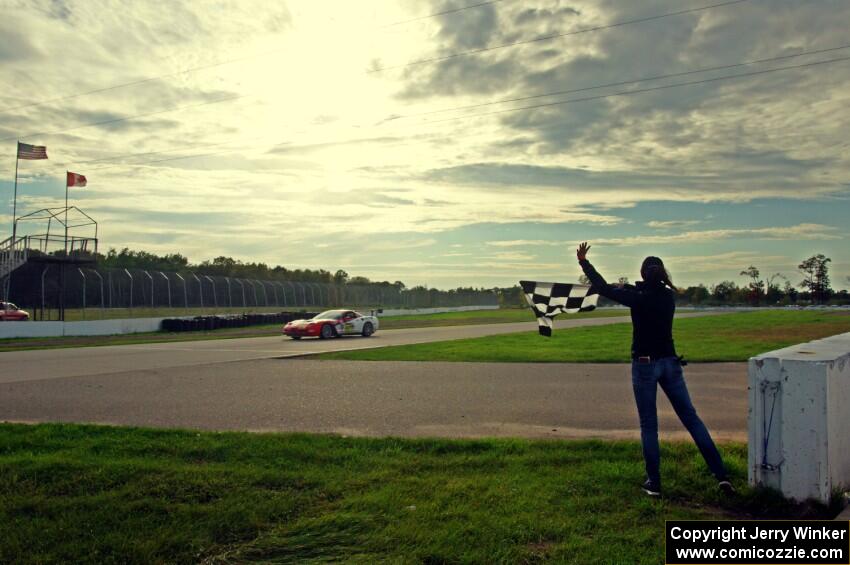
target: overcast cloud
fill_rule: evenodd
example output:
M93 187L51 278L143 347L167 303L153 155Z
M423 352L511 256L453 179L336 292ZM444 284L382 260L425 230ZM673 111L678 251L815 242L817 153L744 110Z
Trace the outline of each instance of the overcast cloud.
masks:
M810 53L849 44L850 3L842 0L754 0L692 13L496 49L489 47L705 6L711 1L511 0L397 25L390 24L471 4L465 0L345 2L341 0L270 2L251 0L173 4L108 0L0 1L0 194L4 226L10 224L15 139L47 146L50 160L20 162L18 211L61 205L65 169L87 175L89 187L72 192L73 201L101 223L101 246L187 254L193 262L223 255L297 268L346 269L349 273L430 286L507 285L531 276L576 279L572 251L579 240L590 239L600 266L614 276L631 275L645 253L668 257L679 284L735 279L751 263L797 278L794 267L807 256L822 252L833 258L834 286L849 286L850 155L848 147L850 59L720 81L711 79L850 57L850 49ZM779 61L634 83L639 79L791 55ZM702 80L707 82L632 94L628 91Z

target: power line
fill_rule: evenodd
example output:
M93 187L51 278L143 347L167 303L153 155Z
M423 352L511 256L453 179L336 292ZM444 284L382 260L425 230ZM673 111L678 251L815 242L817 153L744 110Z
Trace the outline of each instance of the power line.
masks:
M40 101L7 108L0 110L0 114L6 113L16 110L40 106L56 102L59 102L89 95L137 85L194 72L231 64L249 59L267 55L282 51L284 49L279 49L237 58L206 65L185 69L175 72L105 87Z
M417 17L388 24L381 26L381 28L387 28L401 25L435 17L459 12L498 3L504 0L492 0L474 4L459 8L446 10L423 16Z
M102 163L108 161L125 159L151 155L156 155L166 153L172 153L178 151L183 151L187 149L187 146L183 145L184 146L164 150L152 151L140 153L126 154L115 156L106 157L84 161L78 161L74 163L77 165L95 163ZM232 142L218 142L220 143L205 144L190 146L189 149L196 149L220 146ZM107 167L101 166L92 167L96 170Z
M41 132L18 136L13 136L0 139L0 141L4 141L29 138L37 136L49 136L83 128L111 124L132 120L137 118L146 117L187 109L225 102L252 96L252 94L242 94L204 102L196 104L169 108L157 111L138 114L96 122L81 124L68 128L51 132Z
M572 103L589 101L613 97L624 96L679 87L720 81L759 75L786 70L803 68L850 60L850 56L783 67L724 76L659 86L579 98L494 111L430 121L425 123L441 123L470 118L475 118L498 114L548 107Z
M0 109L0 114L4 114L12 111L36 107L86 96L157 81L173 77L232 64L251 59L267 56L289 50L284 48L280 48L199 66L185 69L165 74L127 82L62 96ZM482 2L457 9L447 10L419 17L387 24L378 28L379 29L392 27L415 21L463 11L470 9L498 3L505 0L493 0Z
M495 114L539 108L571 103L575 103L614 97L625 96L673 88L760 75L787 70L804 68L850 60L850 56L776 68L698 80L620 92L572 99L568 100L478 114L456 117L447 119L424 122L428 124L433 124L469 118L475 118ZM218 152L181 156L166 159L129 164L129 166L138 166L163 162L194 158L231 152L230 149ZM410 124L411 128L420 124Z
M777 61L830 52L850 48L850 44L840 46L810 51L794 54L761 59L732 64L709 67L674 73L640 78L566 90L555 91L534 95L502 99L481 103L395 116L386 120L391 121L455 111L472 109L500 104L574 93L611 87L689 75L720 70L724 70L751 65Z
M632 24L657 20L674 16L703 11L715 8L742 3L750 0L730 0L723 2L701 7L682 10L651 16L618 22L610 24L579 29L568 32L540 36L535 38L480 48L432 58L418 60L403 64L383 67L368 70L367 73L375 73L389 70L433 63L469 55L476 54L521 45L592 32L619 27Z
M385 122L455 111L471 109L505 103L587 91L616 86L621 86L649 81L740 67L825 53L850 48L850 44L840 46L809 51L793 54L760 59L737 63L691 70L624 81L595 85L573 89L557 91L528 96L510 98L470 105L447 108L418 113L396 116L385 120ZM79 162L77 164L101 162L184 150L188 148L184 145L178 148L156 151L107 157ZM223 142L214 144L205 144L189 147L189 149L196 149L223 145L230 142Z

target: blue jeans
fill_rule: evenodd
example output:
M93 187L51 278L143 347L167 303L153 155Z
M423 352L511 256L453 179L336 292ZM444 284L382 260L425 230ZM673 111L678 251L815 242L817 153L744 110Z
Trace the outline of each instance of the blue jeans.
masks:
M721 457L706 427L697 414L689 395L679 360L675 357L667 357L645 363L632 362L632 383L640 421L641 437L647 476L651 481L660 486L660 453L658 439L658 425L656 405L656 396L657 384L661 386L682 423L691 435L711 471L718 480L725 480L726 473Z

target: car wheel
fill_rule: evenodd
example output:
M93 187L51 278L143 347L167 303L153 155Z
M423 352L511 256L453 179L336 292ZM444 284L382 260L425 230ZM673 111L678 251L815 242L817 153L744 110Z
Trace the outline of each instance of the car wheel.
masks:
M291 336L290 335L291 339L296 340L300 340L301 338L301 336Z
M325 339L335 337L336 333L333 327L329 324L324 324L321 329L320 334L320 339Z
M365 337L370 337L374 332L374 328L372 324L368 322L363 326L362 332L362 336Z

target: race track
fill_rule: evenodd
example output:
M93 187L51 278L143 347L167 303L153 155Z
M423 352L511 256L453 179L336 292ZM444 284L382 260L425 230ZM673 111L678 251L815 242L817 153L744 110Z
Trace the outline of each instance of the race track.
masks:
M381 330L369 338L350 336L337 339L322 340L313 338L296 341L282 336L254 338L219 339L95 347L84 347L6 352L0 353L0 383L39 379L113 373L131 370L158 369L203 365L215 363L296 356L324 352L459 339L524 331L536 331L537 322L531 321L526 323L492 324L404 329L398 330ZM601 317L558 321L555 328L565 328L629 322L629 317ZM686 317L699 314L686 313L678 317Z
M0 353L0 420L34 422L81 422L222 430L291 431L370 435L470 437L498 436L638 438L627 364L533 364L318 361L299 357L307 353L465 338L537 329L532 323L442 327L384 331L371 338L292 341L281 337L233 339ZM718 439L746 439L746 365L742 363L691 364L686 371L696 406ZM663 437L684 437L667 401L659 399L659 416ZM558 322L558 329L625 322L626 318L588 318Z

